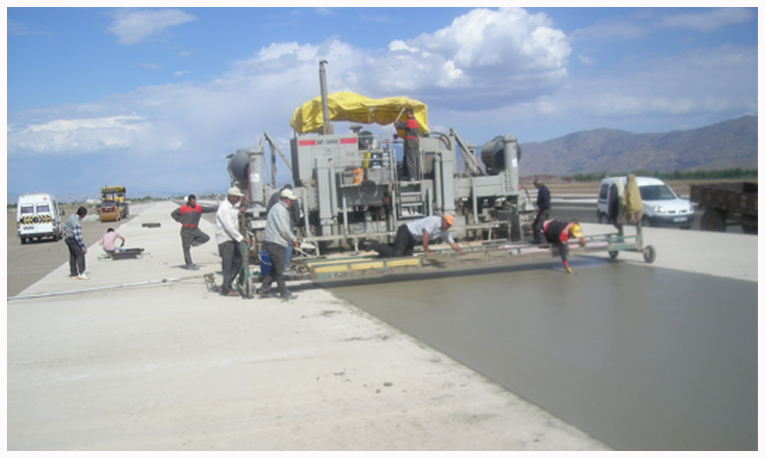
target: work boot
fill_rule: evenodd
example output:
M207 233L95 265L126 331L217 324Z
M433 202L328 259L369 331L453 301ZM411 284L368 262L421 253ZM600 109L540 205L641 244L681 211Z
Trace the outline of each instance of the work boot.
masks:
M285 295L283 295L281 296L282 302L290 301L296 299L297 297L298 296L290 292L289 292Z
M269 290L265 290L258 288L260 289L256 289L256 293L262 298L268 298L273 297L273 293Z

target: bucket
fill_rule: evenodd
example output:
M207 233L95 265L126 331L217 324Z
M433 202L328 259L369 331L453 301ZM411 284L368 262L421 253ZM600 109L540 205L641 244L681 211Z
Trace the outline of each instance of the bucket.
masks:
M265 250L259 251L260 265L260 269L261 275L265 277L268 274L271 267L271 261L269 256Z
M362 182L364 178L364 169L360 168L357 168L353 169L353 184L358 184Z

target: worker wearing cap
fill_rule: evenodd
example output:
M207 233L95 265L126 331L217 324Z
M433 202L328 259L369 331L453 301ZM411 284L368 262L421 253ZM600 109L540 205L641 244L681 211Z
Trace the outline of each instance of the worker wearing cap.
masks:
M197 270L199 267L193 263L190 251L190 247L196 247L208 242L210 238L207 234L201 231L198 226L203 213L210 213L216 211L217 207L212 207L197 205L195 194L190 194L187 198L187 203L171 212L171 217L176 221L182 224L181 233L182 246L184 254L185 268L190 269Z
M567 223L554 220L547 220L543 225L544 231L547 241L558 248L564 267L568 273L573 273L567 261L568 245L568 240L571 238L579 239L579 243L583 248L587 245L580 227L576 222L571 222Z
M294 232L295 227L299 226L300 220L300 206L296 200L292 205L289 206L290 220L290 231ZM293 190L292 184L285 184L280 190L272 195L268 202L267 211L268 211L277 203L281 200L281 192L287 189ZM291 262L292 246L290 243L285 250L285 269L289 270L291 267Z
M461 248L455 242L448 230L454 223L454 217L451 215L446 215L442 217L436 216L427 217L414 221L399 226L393 246L382 244L376 241L370 242L370 247L375 251L379 253L380 257L395 257L408 256L412 255L414 246L420 242L423 244L424 251L426 255L432 254L429 248L431 240L440 239L449 244L456 252L462 252Z
M284 276L285 268L285 248L290 245L297 246L297 239L290 229L290 209L297 197L291 189L283 189L279 201L268 211L265 231L264 248L271 261L271 267L264 278L260 288L256 291L263 297L271 296L271 284L275 280L282 300L289 300L297 297L288 290Z
M236 296L240 295L232 287L234 280L241 270L242 262L242 254L239 246L242 241L249 243L249 239L241 234L239 228L239 214L245 211L245 206L237 206L244 195L238 187L231 187L227 193L227 197L219 206L215 219L215 232L218 249L222 262L223 281L219 293L224 296Z

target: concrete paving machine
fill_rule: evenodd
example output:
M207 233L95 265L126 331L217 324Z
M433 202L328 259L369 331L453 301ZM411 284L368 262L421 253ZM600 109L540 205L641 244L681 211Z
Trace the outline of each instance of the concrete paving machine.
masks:
M240 150L229 156L228 169L233 184L245 191L247 208L245 226L252 242L251 252L259 253L263 241L269 197L279 191L274 173L277 152L291 172L293 188L302 215L298 234L304 243L299 251L314 256L326 254L331 251L358 251L360 242L367 240L392 241L399 225L424 216L452 214L456 221L450 232L456 240L521 240L528 234L535 214L534 206L525 189L520 186L518 166L521 154L517 139L511 135L496 136L479 150L485 168L480 167L475 146L464 142L453 128L444 133L427 131L427 109L421 102L403 97L372 100L355 94L345 92L326 95L323 61L320 65L321 96L307 102L296 110L290 123L296 132L290 142L291 156L289 161L266 131L257 147ZM394 145L401 142L399 136L389 139L374 136L360 125L351 125L349 133L335 134L329 121L349 121L353 123L387 125L399 119L407 107L413 108L421 129L418 175L409 181L399 181L399 172ZM458 154L464 163L464 173L458 173ZM267 179L266 163L270 162L271 177Z

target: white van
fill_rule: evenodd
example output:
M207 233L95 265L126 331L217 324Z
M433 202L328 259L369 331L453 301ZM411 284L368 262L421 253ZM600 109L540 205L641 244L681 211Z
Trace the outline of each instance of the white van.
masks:
M22 245L34 239L51 238L55 241L60 240L62 230L61 215L63 215L63 211L59 211L57 200L52 195L45 193L29 193L19 196L17 206L17 229Z
M643 226L665 226L680 227L684 229L690 229L695 217L692 204L686 199L681 199L666 183L659 179L651 177L636 177L637 183L644 209L642 221ZM626 188L626 177L607 177L601 181L598 195L597 214L598 221L602 224L608 223L608 202L612 184L617 180L622 180Z

